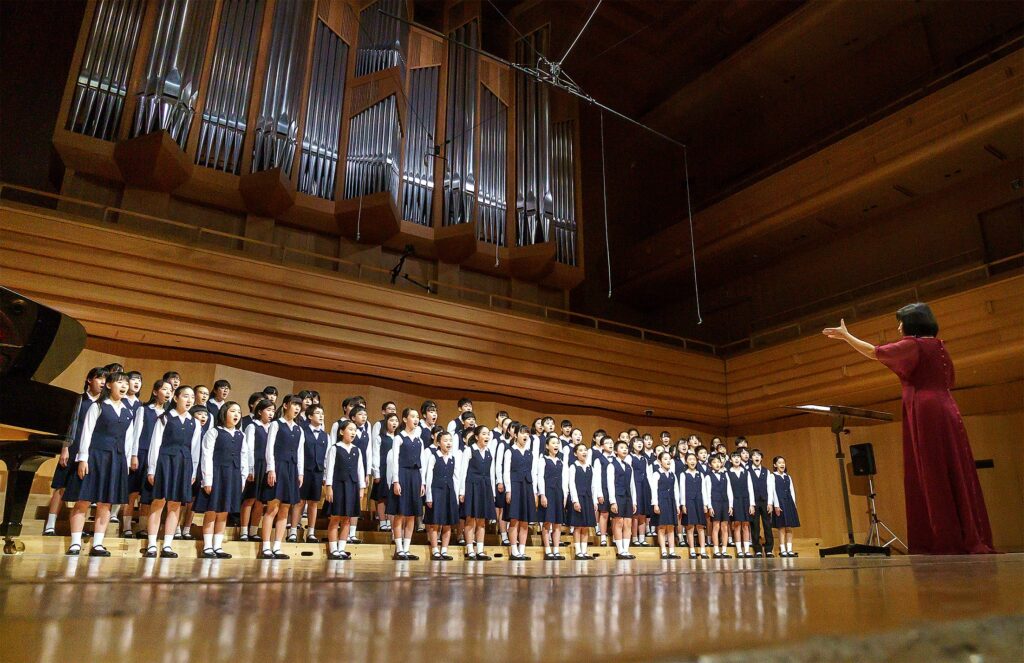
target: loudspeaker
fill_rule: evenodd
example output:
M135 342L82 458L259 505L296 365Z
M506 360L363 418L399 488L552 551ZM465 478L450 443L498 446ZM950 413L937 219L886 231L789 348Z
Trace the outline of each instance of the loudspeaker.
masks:
M856 476L876 475L876 467L872 444L870 443L863 443L850 446L850 456L853 473Z

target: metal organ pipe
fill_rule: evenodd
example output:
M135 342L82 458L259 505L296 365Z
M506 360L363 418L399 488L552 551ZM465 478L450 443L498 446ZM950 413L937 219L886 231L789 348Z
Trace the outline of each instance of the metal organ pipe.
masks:
M488 89L482 86L481 93L481 116L486 119L481 122L480 161L480 178L477 198L480 211L480 224L477 231L478 240L505 246L506 203L507 119L508 108L502 101Z
M478 54L458 44L465 44L473 48L479 48L479 21L475 19L451 32L448 54L448 92L446 126L447 145L445 165L443 225L452 225L470 222L472 218L473 202L475 198L476 180L474 170L474 130L476 111L476 92L478 85Z
M551 164L550 103L548 86L517 72L516 76L517 158L517 245L528 245L549 240L553 200L551 181ZM516 42L516 62L533 67L537 65L538 58L537 53L544 52L547 46L547 29L543 28Z
M340 125L343 108L345 75L347 67L348 45L323 22L318 20L317 25L312 66L312 76L302 148L297 190L310 195L333 200L335 196L335 174L339 157L338 148Z
M266 78L255 130L255 140L252 165L252 173L280 166L285 174L290 175L297 140L300 100L310 23L314 4L312 0L291 0L277 3L274 14Z
M383 12L399 17L404 20L408 19L406 0L378 0L362 10L359 19L360 26L359 43L356 55L356 75L360 76L398 66L402 68L402 75L404 80L405 68L404 54L408 43L408 24L379 13Z
M382 191L390 191L397 204L401 131L398 117L396 96L392 95L350 118L349 145L346 164L345 198L352 198Z
M239 173L241 148L245 137L255 61L263 14L264 0L223 0L209 86L203 110L196 159L197 164L235 174Z
M574 134L574 124L570 119L553 125L552 132L553 207L552 212L555 233L556 253L556 260L567 265L576 265L576 234L577 230L575 213L574 168L573 140Z
M66 124L68 130L106 140L115 140L127 91L127 82L134 57L145 5L142 0L98 0L78 75L74 94Z
M434 142L433 133L436 121L438 87L440 66L411 69L409 73L408 123L409 127L406 134L404 170L402 174L403 184L403 218L424 226L430 225L434 184Z
M190 2L186 0L162 0L153 43L147 63L145 78L139 91L131 136L139 136L158 130L166 130L177 144L185 148L199 90L199 81L205 58L206 45L215 4L211 2Z

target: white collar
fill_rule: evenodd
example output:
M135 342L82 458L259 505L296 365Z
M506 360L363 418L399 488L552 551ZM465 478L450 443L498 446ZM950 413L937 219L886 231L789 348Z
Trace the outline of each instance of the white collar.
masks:
M183 423L188 420L192 418L192 415L188 412L182 413L184 414L179 414L174 408L168 412L172 416L176 417Z
M283 416L277 419L277 423L287 425L289 429L293 429L298 423L294 419L290 424Z
M315 432L319 432L325 430L323 426L319 426L311 426L309 427L311 431Z
M218 429L223 430L228 433L233 434L236 432L239 432L237 427L233 429L228 429L227 427L223 426L217 426Z

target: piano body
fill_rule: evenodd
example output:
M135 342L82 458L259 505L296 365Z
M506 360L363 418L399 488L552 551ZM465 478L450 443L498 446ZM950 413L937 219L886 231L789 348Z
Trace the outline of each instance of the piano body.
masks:
M21 534L22 520L36 471L42 463L60 453L76 409L79 393L48 384L69 366L84 348L86 337L85 329L78 321L0 285L0 459L6 466L8 477L0 535L4 536L4 553L14 553L20 548L14 538Z

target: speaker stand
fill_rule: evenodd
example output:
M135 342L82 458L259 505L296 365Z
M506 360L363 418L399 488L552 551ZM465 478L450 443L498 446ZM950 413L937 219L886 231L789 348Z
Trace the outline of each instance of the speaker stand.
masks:
M837 413L833 415L831 429L835 437L836 447L836 456L840 477L847 529L848 543L840 545L822 549L819 552L821 558L833 555L847 555L852 557L858 554L878 554L890 556L891 552L889 545L879 546L856 543L853 531L852 517L846 476L845 457L840 436L845 431L845 418L843 414Z
M893 542L898 542L905 550L909 551L908 546L878 517L875 502L876 494L873 485L873 475L868 475L869 490L868 499L871 524L867 541L867 545L877 547L889 548ZM890 538L884 543L882 543L881 530L884 530Z

